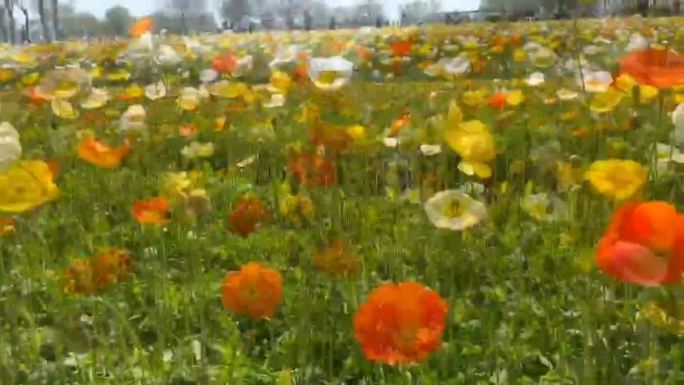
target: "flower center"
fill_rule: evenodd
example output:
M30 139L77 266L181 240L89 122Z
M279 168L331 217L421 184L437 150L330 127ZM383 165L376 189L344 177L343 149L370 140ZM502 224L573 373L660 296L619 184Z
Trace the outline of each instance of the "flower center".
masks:
M442 213L445 217L451 218L455 218L460 217L465 213L466 209L465 205L458 199L453 199L444 206Z

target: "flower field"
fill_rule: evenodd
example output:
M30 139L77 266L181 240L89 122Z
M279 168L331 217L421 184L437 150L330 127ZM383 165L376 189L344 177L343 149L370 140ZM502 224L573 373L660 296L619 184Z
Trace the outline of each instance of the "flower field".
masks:
M620 19L488 24L182 37L159 34L146 18L132 27L130 40L1 47L0 56L0 384L267 384L684 385L684 210L684 96L684 19Z

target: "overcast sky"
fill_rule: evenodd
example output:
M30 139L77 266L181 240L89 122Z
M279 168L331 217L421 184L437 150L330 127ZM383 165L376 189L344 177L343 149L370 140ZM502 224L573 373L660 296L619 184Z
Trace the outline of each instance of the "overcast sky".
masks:
M75 0L77 10L90 12L99 17L103 17L106 10L115 5L121 5L128 8L134 16L141 16L149 14L153 12L157 2L154 0ZM441 0L443 10L474 10L478 8L480 0ZM380 0L385 6L386 11L388 15L393 16L397 14L398 5L408 2L410 0ZM328 0L325 2L331 6L356 4L359 0Z

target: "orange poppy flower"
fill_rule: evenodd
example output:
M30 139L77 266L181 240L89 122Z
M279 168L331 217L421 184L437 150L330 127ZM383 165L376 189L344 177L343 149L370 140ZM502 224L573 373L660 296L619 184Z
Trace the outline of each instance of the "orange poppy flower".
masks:
M57 179L58 175L60 171L60 165L58 161L51 161L47 163L48 168L51 174L53 180Z
M684 85L684 55L671 51L663 49L648 49L646 50L633 52L620 60L620 65L623 72L628 74L640 83L660 88L668 88L676 86Z
M507 97L506 93L502 93L500 92L494 94L490 96L488 100L488 104L490 107L502 110L505 108L506 104L506 97Z
M307 64L305 63L301 63L297 65L293 71L292 77L295 81L299 83L303 83L309 80L309 69Z
M131 267L131 260L127 251L119 249L111 248L100 254L88 259L82 259L74 261L71 264L64 272L63 291L68 294L75 295L91 295L106 288L111 285L127 278Z
M169 209L167 201L162 197L158 197L147 200L135 202L132 209L134 218L140 223L153 224L165 224L169 222L169 215L168 211Z
M110 248L102 253L91 258L90 264L93 271L93 283L96 288L101 289L123 280L127 278L132 264L130 256L126 250Z
M114 148L94 138L87 138L79 143L77 150L78 156L80 158L88 163L104 168L115 168L120 165L124 156L128 154L130 147L128 144Z
M139 37L143 35L148 32L150 32L154 25L153 19L148 17L149 18L144 18L134 23L129 29L129 35L132 37Z
M407 56L411 54L413 43L410 41L396 41L391 44L391 50L394 56Z
M277 271L266 267L259 263L249 263L241 267L240 272L230 272L224 278L221 290L222 292L222 301L225 308L237 314L244 314L254 319L262 319L271 317L282 300L282 296L283 286L281 274Z
M408 113L404 113L401 117L397 119L392 122L391 128L389 136L392 137L396 137L400 132L400 130L410 123L411 123L412 119L412 118L411 114L407 112Z
M447 313L447 304L437 293L417 283L411 282L404 282L397 284L386 284L374 290L370 295L366 303L359 308L354 319L355 336L368 360L391 364L410 364L425 360L431 352L439 349Z
M357 56L361 62L369 62L372 60L373 54L372 50L365 46L359 46L356 51Z
M28 89L27 94L28 97L32 105L37 106L39 106L43 104L46 100L44 99L42 94L38 91L38 87L34 86L33 86Z
M652 202L637 202L625 204L617 210L603 238L598 244L597 261L599 268L606 274L621 281L646 286L657 286L663 284L682 282L684 277L684 217L676 211L675 207L665 202L654 201Z
M337 175L337 171L334 163L322 156L315 153L305 152L296 155L291 158L288 164L288 169L293 176L303 185L312 187L319 186L331 186L336 183Z
M73 261L70 265L64 272L63 290L65 294L76 295L90 295L94 293L95 289L93 278L93 272L91 264L89 260L82 259Z
M197 133L197 126L193 124L189 124L187 125L181 126L179 129L179 136L184 137L188 137Z
M332 152L343 152L347 147L351 139L345 127L326 124L318 124L310 126L309 130L309 139L316 147L322 147L326 150Z
M228 219L229 223L229 229L233 232L238 234L246 238L260 226L270 219L270 211L266 205L260 200L254 197L248 196L239 199L236 204Z
M11 233L15 230L15 220L12 218L1 218L0 216L0 236Z
M359 264L355 256L349 252L346 242L340 239L334 239L332 242L323 248L315 250L313 256L313 261L318 270L332 276L337 276L350 277L356 275L359 270Z
M213 62L213 67L217 72L222 73L231 73L235 71L238 67L238 58L232 54L228 53L216 57Z

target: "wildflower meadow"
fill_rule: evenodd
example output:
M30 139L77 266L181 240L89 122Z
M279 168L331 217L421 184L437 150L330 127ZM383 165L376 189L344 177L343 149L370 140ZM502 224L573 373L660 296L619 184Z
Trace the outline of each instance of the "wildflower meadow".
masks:
M684 385L684 37L684 18L630 18L513 23L507 22L322 31L180 36L161 34L148 18L136 22L128 40L0 46L0 385L122 384L569 385Z

